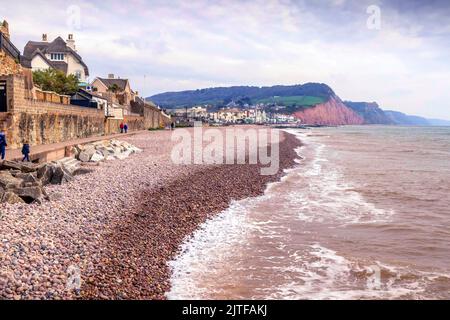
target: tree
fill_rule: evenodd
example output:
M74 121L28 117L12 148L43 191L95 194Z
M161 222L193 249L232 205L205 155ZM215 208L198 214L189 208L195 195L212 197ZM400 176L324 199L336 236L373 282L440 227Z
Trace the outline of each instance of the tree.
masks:
M108 91L115 93L119 91L119 89L120 89L118 85L114 83L114 84L111 85L108 89Z
M78 90L79 85L79 81L77 77L73 75L66 76L65 73L59 70L48 68L50 69L34 71L33 74L33 80L36 85L40 88L45 91L52 91L64 95L71 95L75 94Z

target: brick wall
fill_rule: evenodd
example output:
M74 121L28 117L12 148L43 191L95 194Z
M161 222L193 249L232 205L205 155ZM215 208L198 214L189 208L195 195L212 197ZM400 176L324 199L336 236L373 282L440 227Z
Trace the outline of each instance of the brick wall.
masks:
M105 119L104 110L74 106L35 100L30 98L34 96L27 85L25 76L0 76L0 80L7 80L8 113L0 113L0 128L6 131L10 149L20 148L26 140L32 145L48 144L62 142L75 139L116 133L120 132L119 126L121 122L127 122L130 131L145 130L151 128L163 127L169 123L167 119L159 110L152 108L145 108L144 116L128 115L123 120Z
M8 111L0 116L0 124L6 132L10 149L19 148L26 140L32 145L48 144L55 143L81 138L104 135L105 133L105 119L103 110L94 109L48 102L34 100L30 99L32 95L30 91L26 86L25 77L21 76L0 77L0 80L7 80L7 89Z
M108 119L107 118L105 128L106 126L106 134L112 134L119 133L120 131L120 124L125 122L128 126L128 131L137 131L149 129L151 127L146 127L145 124L144 117L140 116L124 116L124 119Z

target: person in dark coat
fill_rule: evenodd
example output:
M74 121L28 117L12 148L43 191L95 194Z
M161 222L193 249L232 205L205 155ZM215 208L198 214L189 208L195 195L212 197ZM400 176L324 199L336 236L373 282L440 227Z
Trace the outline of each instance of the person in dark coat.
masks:
M6 147L8 146L6 138L6 135L4 131L2 130L0 133L0 149L1 159L4 160L6 155Z
M23 156L22 162L26 162L24 161L30 162L30 156L29 158L30 150L30 146L28 142L26 142L25 144L24 142L22 149L22 153L24 157Z
M124 130L126 134L128 131L128 125L126 122L124 125Z

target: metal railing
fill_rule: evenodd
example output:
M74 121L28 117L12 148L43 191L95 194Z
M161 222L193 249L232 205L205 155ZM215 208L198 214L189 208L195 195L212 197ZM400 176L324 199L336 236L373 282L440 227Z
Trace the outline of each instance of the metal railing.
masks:
M6 52L7 53L12 57L19 63L20 63L20 57L21 59L20 51L11 43L9 39L5 37L3 33L0 32L0 49Z

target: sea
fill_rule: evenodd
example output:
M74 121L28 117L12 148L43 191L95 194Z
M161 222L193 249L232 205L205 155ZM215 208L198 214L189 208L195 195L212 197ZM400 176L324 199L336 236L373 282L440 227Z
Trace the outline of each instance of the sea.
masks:
M349 126L332 128L288 129L303 142L297 150L298 157L296 166L286 171L281 181L269 185L263 196L233 202L229 208L205 223L182 245L181 252L170 264L172 289L166 294L169 299L310 299L318 300L339 299L450 299L450 127Z

